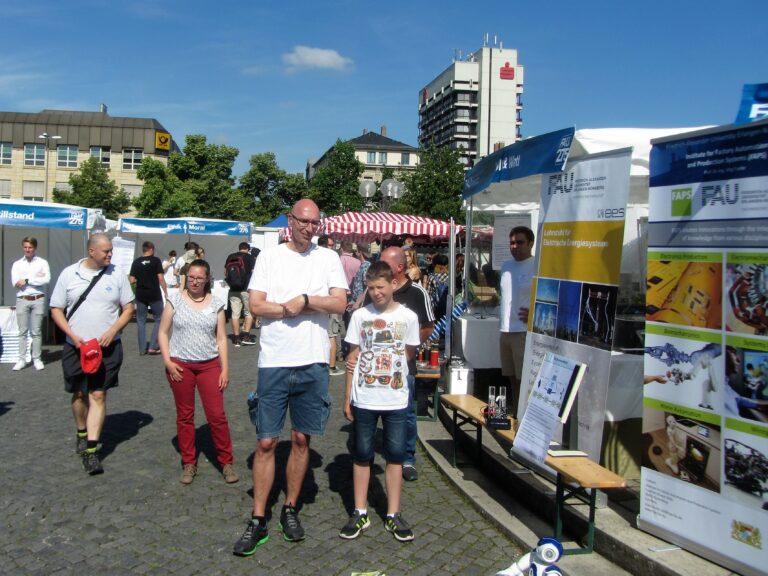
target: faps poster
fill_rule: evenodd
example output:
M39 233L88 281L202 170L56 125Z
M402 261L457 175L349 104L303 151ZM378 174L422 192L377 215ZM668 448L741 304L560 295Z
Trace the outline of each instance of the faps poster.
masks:
M724 127L654 142L651 159L645 353L640 527L743 573L764 574L768 523L768 244L768 121L737 127Z

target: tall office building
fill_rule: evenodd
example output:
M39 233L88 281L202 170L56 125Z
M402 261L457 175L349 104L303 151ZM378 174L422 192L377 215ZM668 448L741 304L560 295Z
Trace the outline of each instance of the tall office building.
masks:
M516 49L504 49L500 43L489 46L486 34L484 46L466 57L457 57L452 64L422 89L419 95L419 147L449 145L460 150L462 163L468 167L497 149L521 139L523 78L524 67L518 64Z

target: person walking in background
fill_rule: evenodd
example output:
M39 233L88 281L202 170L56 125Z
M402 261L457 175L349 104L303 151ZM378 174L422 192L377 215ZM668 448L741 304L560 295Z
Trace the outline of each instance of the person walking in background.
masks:
M355 256L353 243L349 240L342 240L340 245L341 249L340 259L344 271L348 286L351 286L353 278L354 278L361 264L360 259Z
M402 464L406 458L406 442L409 393L407 385L408 365L414 358L416 349L420 344L418 319L415 313L393 300L395 285L392 269L386 262L378 262L370 266L366 274L371 304L354 312L346 339L351 347L348 357L344 406L345 417L353 424L352 458L353 468L354 512L340 532L340 538L354 539L370 527L367 509L367 498L373 461L377 421L381 417L383 428L382 450L386 463L385 479L387 498L387 515L384 526L399 542L413 541L413 531L401 515ZM373 369L388 366L387 370Z
M177 433L182 462L181 484L191 484L198 472L195 439L195 389L197 389L204 410L225 483L236 483L239 479L234 469L231 437L224 406L223 394L229 383L229 371L225 313L225 303L211 294L211 277L209 264L202 260L195 260L189 265L186 288L169 299L160 324L159 344L166 370L166 376L175 399Z
M245 532L234 545L233 554L250 557L269 538L266 521L267 503L275 479L275 453L287 412L291 414L291 449L286 468L286 494L278 525L286 541L297 542L306 538L299 519L299 497L309 464L311 437L323 435L331 407L328 366L329 346L327 331L329 314L344 312L348 287L339 256L312 243L313 236L319 232L321 225L319 208L312 200L302 199L294 205L288 216L293 240L265 250L259 256L249 287L252 314L262 318L261 349L258 360L258 382L256 391L249 398L250 415L258 433L253 466L253 511Z
M163 295L167 301L168 293L161 260L154 255L155 245L149 241L145 241L142 245L143 254L133 262L129 273L129 282L135 286L135 300L139 355L156 355L160 354L157 338L159 327L159 320L163 312ZM146 323L149 310L153 313L154 322L149 344L146 338Z
M171 250L168 255L168 259L163 261L162 264L163 271L166 283L167 292L169 297L178 292L178 285L179 281L178 277L178 273L175 265L177 261L177 254L175 250Z
M338 344L342 328L342 316L339 314L330 314L329 318L328 333L330 349L329 358L329 368L331 375L339 375L344 373L337 368L337 351L341 350ZM318 239L317 246L327 248L335 252L334 248L335 244L334 239L327 235L321 235Z
M432 333L435 321L428 294L420 284L412 282L406 275L406 260L404 252L401 248L393 246L385 249L381 254L381 261L386 262L392 270L394 275L394 288L393 299L415 313L419 322L419 329L420 343L424 343ZM406 458L403 464L402 474L405 481L415 481L418 477L416 463L417 422L415 407L415 376L417 371L415 359L409 359L407 382L409 393L409 408L407 418L406 451ZM365 305L370 303L370 293L365 298Z
M62 350L62 367L66 391L72 394L72 410L77 429L76 450L82 457L83 466L89 475L102 474L103 468L96 451L106 416L107 390L118 385L118 377L123 357L123 352L120 337L122 329L128 324L134 313L134 296L127 276L117 271L111 263L112 243L105 234L93 234L87 243L88 257L64 269L58 278L50 300L51 314L54 321L67 337ZM95 338L102 357L97 371L85 374L81 361L81 347L90 345Z
M36 255L38 241L33 237L25 237L22 241L23 257L14 262L11 268L11 281L16 290L16 315L19 331L19 351L18 360L11 370L20 371L29 364L28 355L36 370L44 370L44 365L41 358L42 346L42 324L45 313L45 292L51 280L49 264L46 260ZM31 334L31 354L28 349L28 338Z
M198 249L197 242L189 241L184 245L185 253L177 260L176 267L178 272L177 274L179 278L179 289L183 290L185 283L186 270L191 262L196 259L196 253Z
M500 272L500 350L502 375L507 377L510 385L508 403L511 409L510 414L516 417L519 398L526 339L531 287L534 273L534 259L532 253L535 238L532 230L524 226L519 226L512 229L509 234L510 252L513 257L503 263Z
M414 247L411 245L409 246L404 246L403 248L406 258L406 274L413 282L422 283L422 273L416 259L416 252Z
M446 312L447 298L449 290L450 277L449 276L449 257L443 254L438 254L433 257L433 271L428 275L426 288L429 295L435 318L438 320L444 316Z
M250 310L249 298L247 289L254 266L254 260L250 252L250 245L246 242L241 242L238 246L238 251L229 255L225 262L225 280L229 286L229 293L228 298L231 311L231 322L234 346L247 345L256 345L256 338L249 333L254 323ZM240 317L244 315L243 328L243 333L240 332Z

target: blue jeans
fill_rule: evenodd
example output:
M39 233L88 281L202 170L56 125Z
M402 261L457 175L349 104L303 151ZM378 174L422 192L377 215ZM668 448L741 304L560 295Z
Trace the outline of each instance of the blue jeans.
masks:
M416 460L417 425L416 404L415 400L416 390L415 375L407 375L407 381L409 392L409 398L408 402L406 424L406 457L403 463L405 465L415 466Z
M353 406L354 422L353 420L354 438L351 452L353 461L357 463L372 463L374 459L374 442L379 416L382 420L383 432L382 452L386 462L398 464L403 462L406 457L406 440L407 414L410 410L410 406L403 409L389 411L364 409Z
M138 338L139 352L142 353L147 350L146 331L146 322L149 309L151 311L154 318L153 328L150 341L149 348L156 350L159 349L157 337L159 329L160 321L164 307L162 299L148 304L137 300L135 301L136 309L136 317L138 332Z
M286 414L290 410L292 429L309 436L323 436L330 413L332 400L328 391L329 385L328 363L315 363L307 366L259 368L257 390L248 396L249 413L259 439L275 438L280 436L284 425Z

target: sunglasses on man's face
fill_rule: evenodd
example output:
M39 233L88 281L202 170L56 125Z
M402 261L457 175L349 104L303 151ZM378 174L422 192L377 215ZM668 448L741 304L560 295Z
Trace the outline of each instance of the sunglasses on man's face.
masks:
M316 229L320 228L322 223L320 220L316 220L301 218L291 213L290 216L298 223L301 228L306 228L310 226Z

